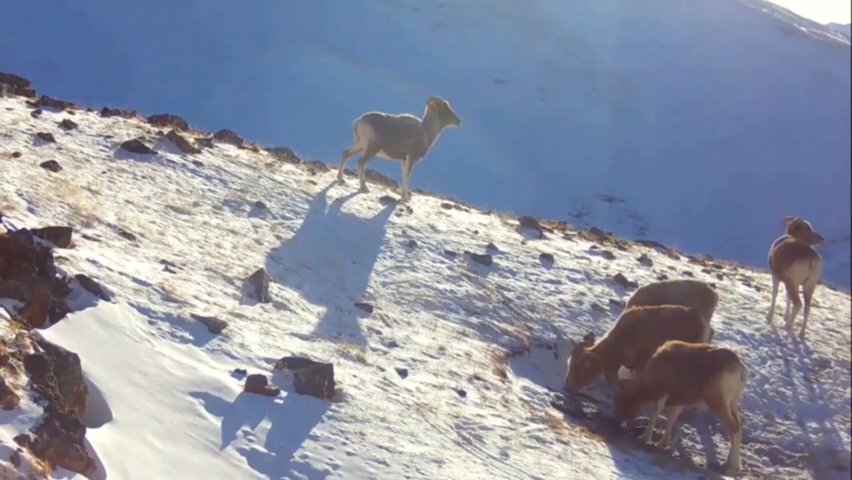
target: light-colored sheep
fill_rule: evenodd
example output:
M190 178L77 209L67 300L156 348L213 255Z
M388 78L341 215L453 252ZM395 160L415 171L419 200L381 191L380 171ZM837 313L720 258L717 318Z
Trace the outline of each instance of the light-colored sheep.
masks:
M719 297L713 286L706 282L692 279L679 279L650 283L637 289L626 302L625 309L637 306L666 305L679 305L694 308L701 314L708 326L708 336L704 341L710 344L716 332L709 326L718 303Z
M824 237L815 231L810 223L798 217L789 216L784 219L785 233L774 241L769 249L768 262L772 280L772 287L770 307L766 317L768 324L772 323L779 286L782 281L786 287L787 297L784 316L785 328L792 332L794 319L802 309L802 302L799 296L799 286L803 288L804 303L803 318L799 338L804 340L813 295L819 281L823 265L823 259L814 246L824 242ZM791 312L791 302L793 307Z
M349 158L359 152L363 152L357 163L357 169L361 192L368 192L365 176L365 168L368 162L376 157L400 161L402 169L402 187L401 198L404 202L410 198L409 181L414 164L423 159L445 127L460 127L461 121L447 101L437 96L433 96L428 99L422 119L410 114L391 114L380 112L368 112L353 122L354 139L351 145L343 151L338 171L338 181L342 183L345 167Z
M564 387L569 391L576 391L585 387L603 375L613 389L617 385L619 368L623 367L634 371L642 367L660 346L669 340L681 340L700 344L708 335L708 326L699 312L690 307L676 305L635 306L622 312L609 332L595 344L594 334L588 333L582 341L575 345L570 357Z
M731 443L727 461L729 475L735 474L741 469L740 450L742 434L739 412L739 402L748 382L749 372L737 353L731 349L707 344L698 344L679 341L669 341L659 348L639 373L633 379L620 381L614 400L616 419L620 423L636 418L644 404L651 404L651 413L648 425L640 439L645 442L649 442L658 417L663 409L667 408L667 421L661 444L662 448L669 448L674 423L684 408L709 408L729 434Z

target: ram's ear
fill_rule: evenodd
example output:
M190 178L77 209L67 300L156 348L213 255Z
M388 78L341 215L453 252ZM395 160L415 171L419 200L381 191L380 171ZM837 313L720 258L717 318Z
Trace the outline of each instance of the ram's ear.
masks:
M798 219L798 217L789 215L782 220L782 224L785 228L789 226L792 222Z

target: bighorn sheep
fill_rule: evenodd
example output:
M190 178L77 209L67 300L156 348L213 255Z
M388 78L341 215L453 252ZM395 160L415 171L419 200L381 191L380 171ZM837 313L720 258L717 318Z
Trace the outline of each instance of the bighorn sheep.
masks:
M710 409L729 434L731 443L727 461L729 474L733 475L741 469L740 452L742 433L738 409L740 400L749 378L749 372L737 353L731 349L707 344L689 343L675 340L667 342L659 348L634 379L620 381L614 398L616 421L622 423L637 417L643 405L651 403L651 413L648 425L640 439L644 442L649 442L659 414L664 408L668 408L665 431L660 445L665 449L669 446L675 421L685 407L697 408L706 407Z
M799 286L803 287L804 304L803 317L799 338L804 340L813 295L818 283L823 265L823 259L814 246L821 244L825 238L815 231L810 223L798 217L789 216L784 219L785 233L774 241L769 249L768 262L772 280L772 287L770 307L766 317L768 323L772 324L779 284L784 283L787 295L784 317L786 330L792 331L795 318L802 309L802 304L799 294ZM793 307L791 312L791 302Z
M625 309L637 306L666 305L679 305L694 308L700 313L709 327L711 319L718 304L718 294L711 284L698 280L686 279L656 282L645 285L637 289L626 302ZM711 326L704 342L711 343L715 333Z
M596 343L593 334L589 333L573 349L569 361L565 384L566 390L577 391L592 383L602 374L614 390L618 381L618 371L622 366L634 371L643 367L648 360L660 346L669 340L681 340L694 343L701 343L708 335L708 325L698 311L690 307L674 305L661 305L657 306L638 306L625 310L618 318L615 324L605 336Z
M357 169L361 192L368 191L365 178L365 168L368 162L376 157L400 161L402 169L402 201L410 199L409 182L414 164L423 159L445 127L460 127L461 121L447 101L437 96L428 98L422 119L410 114L391 114L380 112L369 112L356 119L353 123L354 138L352 144L343 151L338 171L338 181L343 183L343 175L348 158L359 152L363 152L357 163Z

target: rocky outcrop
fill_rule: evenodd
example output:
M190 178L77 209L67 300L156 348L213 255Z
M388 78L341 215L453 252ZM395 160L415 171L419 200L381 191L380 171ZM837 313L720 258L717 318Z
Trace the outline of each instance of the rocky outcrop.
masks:
M96 463L87 450L85 441L86 429L82 421L88 390L84 380L79 356L34 334L24 331L14 332L8 328L0 338L0 360L3 364L4 379L0 388L0 403L5 410L15 410L20 408L20 399L28 395L37 406L30 403L27 408L43 408L43 415L26 431L22 431L14 437L15 442L46 465L64 468L88 476L96 470Z

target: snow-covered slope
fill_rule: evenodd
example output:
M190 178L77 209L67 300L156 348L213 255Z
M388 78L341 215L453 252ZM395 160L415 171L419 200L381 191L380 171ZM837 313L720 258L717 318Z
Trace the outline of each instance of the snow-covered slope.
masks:
M53 2L48 9L34 2L11 2L0 17L0 68L37 79L41 91L87 104L136 108L146 114L169 112L183 115L208 131L228 127L267 144L286 144L303 155L334 163L351 138L351 119L369 109L420 113L426 96L438 93L453 102L465 127L444 136L413 176L413 186L457 197L477 205L591 225L631 237L644 236L684 249L766 266L766 244L778 235L780 218L791 213L810 219L836 246L826 250L825 277L849 288L850 178L850 43L828 29L761 0L612 0L578 1L443 0L435 3L410 0L319 0L308 2L257 1L244 8L225 0L123 2L92 0L84 2ZM379 160L374 168L399 179L399 167ZM622 203L600 202L598 195L618 197ZM39 18L36 29L21 18Z
M374 182L371 193L357 195L354 181L342 186L320 164L294 164L218 141L194 155L182 154L143 120L46 110L36 116L20 97L0 99L0 209L7 227L71 224L76 230L73 248L56 252L62 269L95 277L116 294L111 303L77 296L77 303L94 305L41 332L44 337L80 354L99 422L86 436L97 456L99 479L245 478L348 479L370 478L461 479L698 478L718 469L729 447L719 426L706 412L682 416L674 453L640 449L633 435L614 426L603 393L580 398L559 394L570 339L607 330L628 292L611 279L619 273L640 284L687 275L715 282L722 300L714 320L717 342L738 348L753 373L741 407L745 433L743 478L848 478L850 438L850 296L822 287L818 291L805 343L765 324L769 280L767 274L716 262L692 263L634 244L595 243L577 231L551 232L536 240L513 219L416 192L408 208L387 200L394 193ZM276 371L271 377L284 390L274 399L242 392L242 370L269 375L276 360L287 355L304 355L334 364L339 391L333 403L294 393L289 378ZM272 303L242 304L242 280L261 266L270 273ZM3 413L0 440L4 443L30 424L23 410ZM136 156L118 148L123 141L141 136L160 153ZM229 327L216 336L191 318L194 313L228 321ZM492 254L493 266L480 265L464 252ZM38 165L54 159L63 169L55 173ZM53 134L55 144L35 138L38 132ZM354 304L367 302L375 308L369 315ZM70 131L57 126L65 118L76 123Z

